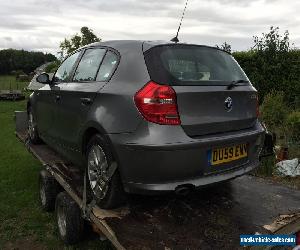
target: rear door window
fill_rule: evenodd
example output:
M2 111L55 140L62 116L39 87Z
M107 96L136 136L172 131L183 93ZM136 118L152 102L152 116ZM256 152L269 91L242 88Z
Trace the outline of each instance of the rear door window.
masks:
M116 68L118 63L118 56L113 52L109 50L108 50L104 58L99 70L96 80L99 81L107 81L110 79Z
M144 53L147 66L151 79L159 83L174 85L227 85L233 81L240 80L248 81L248 80L245 74L231 55L223 51L213 48L203 46L185 45L166 45L154 47Z
M66 58L64 61L57 70L53 79L54 79L55 82L63 82L68 81L71 76L72 71L76 61L77 61L78 57L81 52L79 51Z
M106 49L100 48L96 48L98 49L87 49L81 59L75 72L73 79L73 81L77 82L86 81L95 81L96 76L99 68L99 66L105 54Z

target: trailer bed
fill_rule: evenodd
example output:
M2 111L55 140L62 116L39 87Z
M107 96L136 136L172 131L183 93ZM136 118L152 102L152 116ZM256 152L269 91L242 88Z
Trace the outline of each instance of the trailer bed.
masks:
M194 192L187 196L179 196L172 194L161 196L146 196L130 195L126 206L116 210L103 210L94 205L85 207L83 200L83 176L78 169L67 162L46 145L33 145L28 142L27 137L24 113L18 112L16 123L16 134L21 141L26 144L28 150L33 153L79 205L83 210L88 211L87 216L96 229L107 237L117 249L217 249L221 248L230 249L235 249L239 247L239 234L268 233L281 233L290 234L300 231L300 191L266 182L265 180L248 175L235 179L229 183L203 188Z

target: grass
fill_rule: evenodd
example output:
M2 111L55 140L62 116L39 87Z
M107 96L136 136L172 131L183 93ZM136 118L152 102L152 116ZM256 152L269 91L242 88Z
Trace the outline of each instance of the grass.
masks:
M275 157L271 156L261 159L260 166L255 170L255 174L259 176L265 177L269 177L273 175L275 168L276 161Z
M47 213L41 210L38 199L38 174L41 168L41 164L26 150L23 144L18 141L14 134L14 124L13 115L15 110L25 110L26 105L26 101L15 102L7 101L0 101L0 192L0 249L107 249L109 244L101 242L98 238L93 237L73 247L65 247L59 238L56 227L56 220L53 213ZM12 77L0 77L0 86L5 80Z

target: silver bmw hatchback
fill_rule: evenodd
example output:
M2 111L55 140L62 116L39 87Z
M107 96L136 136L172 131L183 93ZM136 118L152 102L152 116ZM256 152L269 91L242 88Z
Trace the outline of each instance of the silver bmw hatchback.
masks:
M110 41L88 45L77 50L66 58L56 72L51 80L45 72L36 79L45 86L32 94L28 103L29 131L30 138L33 143L44 142L86 172L90 190L100 207L107 208L115 207L124 202L126 193L140 193L145 194L172 191L182 192L189 189L232 179L247 173L259 165L259 156L263 143L265 130L258 120L258 105L257 92L241 68L230 54L217 48L199 45L178 43L142 41Z

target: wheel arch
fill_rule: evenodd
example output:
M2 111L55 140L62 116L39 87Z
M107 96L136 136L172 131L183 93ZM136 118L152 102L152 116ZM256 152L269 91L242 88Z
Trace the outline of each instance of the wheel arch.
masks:
M104 141L112 152L113 158L116 160L118 160L113 144L108 135L102 126L95 122L90 122L85 128L82 133L82 136L80 136L81 140L79 145L81 145L81 151L83 156L87 155L86 154L86 149L87 145L90 140L94 135L99 134L102 136L105 141Z
M98 128L92 127L88 127L84 132L82 136L81 143L80 142L81 147L81 151L84 156L86 153L86 147L91 138L95 135L99 133L100 135L101 133Z

